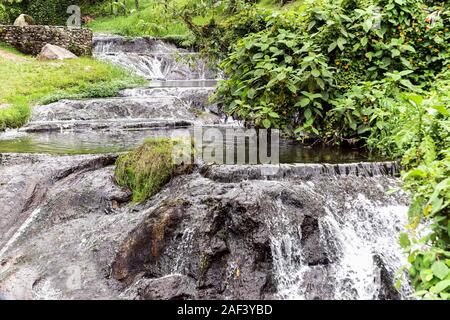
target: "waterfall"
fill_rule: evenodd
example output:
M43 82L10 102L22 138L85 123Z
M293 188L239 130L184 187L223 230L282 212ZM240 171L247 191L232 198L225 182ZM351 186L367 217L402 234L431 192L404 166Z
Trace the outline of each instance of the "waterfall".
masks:
M94 38L94 55L100 59L109 61L115 64L129 69L150 80L199 80L216 79L220 77L217 71L210 68L205 60L199 59L197 53L178 48L174 45L160 40L149 38L142 38L128 39L116 36L98 36Z
M394 276L407 262L398 241L398 235L407 223L407 206L401 202L385 203L374 196L369 197L367 190L357 191L359 182L355 181L355 186L351 186L351 191L342 189L339 176L328 179L328 184L336 187L336 193L328 193L322 181L309 180L301 183L301 189L295 191L306 194L312 203L323 203L324 212L315 222L314 213L302 208L295 209L287 208L280 199L265 204L273 207L265 211L267 225L270 231L270 238L273 261L274 278L277 286L277 297L281 299L354 299L369 300L386 298L393 299L407 299L412 292L408 283L403 283L398 293L394 288ZM358 178L354 179L367 179L375 190L383 192L383 187L377 182L377 178ZM303 217L303 221L299 221L299 217Z
M276 214L267 218L266 222L271 232L271 248L273 259L273 264L275 279L277 283L278 297L285 299L306 299L305 293L306 289L302 284L304 273L307 267L305 264L301 244L302 234L300 226L290 219L288 212L286 212L281 201L277 200L275 203L276 210Z

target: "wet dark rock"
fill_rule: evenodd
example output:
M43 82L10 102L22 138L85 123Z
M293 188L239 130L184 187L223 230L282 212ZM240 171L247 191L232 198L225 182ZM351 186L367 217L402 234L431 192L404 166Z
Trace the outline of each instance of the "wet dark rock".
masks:
M303 278L302 288L301 290L305 292L305 299L312 300L327 300L334 299L333 293L335 289L333 285L333 275L329 268L325 266L321 265L315 265L308 269Z
M196 281L189 277L182 275L170 275L163 277L154 279L142 278L137 281L122 295L122 298L141 300L188 300L195 299L196 291Z
M122 136L126 136L126 131L168 129L191 127L194 124L190 121L180 120L151 120L111 119L107 119L98 121L92 120L87 121L83 120L41 121L35 121L30 123L25 127L19 129L19 132L34 133L69 132L75 132L79 135L85 135L92 134L92 131L99 131L120 133ZM98 140L100 134L95 132L95 136Z
M149 37L132 38L128 38L119 36L109 35L96 35L93 39L93 46L97 52L118 53L171 53L177 50L177 47L174 45L167 45L164 41L157 39ZM166 49L164 52L164 47Z
M379 279L381 286L377 297L376 298L380 300L400 300L401 296L398 290L395 288L394 283L393 275L392 271L388 270L383 260L379 255L374 255L374 261L379 269Z
M123 237L121 233L132 224L133 218L129 217L128 223L120 217L124 210L123 204L128 203L130 192L119 187L112 180L113 164L117 156L111 155L89 156L66 156L58 157L42 155L1 155L0 178L0 188L2 195L0 202L1 211L5 213L0 218L0 292L7 298L44 299L70 297L75 299L85 297L114 298L105 279L109 262L114 252L114 248Z
M115 279L123 281L132 280L136 274L144 271L153 276L158 275L158 271L151 267L157 264L161 255L171 239L178 225L184 217L186 210L186 203L181 202L180 204L176 203L164 204L156 210L151 213L138 227L129 234L119 250L112 266L112 275Z
M204 167L202 173L204 176L219 182L234 182L244 180L281 180L279 179L292 180L300 179L305 180L310 180L319 175L328 176L351 176L366 177L383 176L387 175L392 176L397 176L400 172L400 167L398 163L394 162L369 162L365 163L333 164L289 164L267 165L219 165L212 167Z
M48 194L54 191L58 193L58 188L51 189L57 184L62 182L65 178L74 179L78 179L80 175L84 175L88 172L113 164L116 157L111 155L99 156L88 156L66 157L54 158L49 156L37 155L3 155L1 161L2 167L0 167L0 188L2 195L0 202L0 206L3 212L9 213L0 217L0 229L1 233L0 242L0 246L5 245L6 243L34 210L43 205ZM73 202L68 201L59 208L61 212L65 212L78 209ZM83 206L89 205L79 198L78 203ZM66 195L62 199L67 200ZM72 186L73 181L68 184Z
M305 216L301 225L302 237L301 241L302 249L304 253L304 257L310 267L311 266L322 264L327 264L330 262L326 251L326 246L324 246L321 240L321 234L319 228L319 223L318 219L310 216Z
M122 247L127 253L123 255L121 250L115 262L122 264L123 256L137 256L140 249L145 258L139 258L133 266L135 276L145 272L147 277L159 278L165 274L182 273L197 281L196 288L196 297L205 298L261 299L275 297L277 283L282 280L274 280L274 259L271 244L273 231L267 226L267 219L277 219L278 211L281 207L288 216L292 226L299 225L301 232L301 240L298 244L302 249L302 258L294 261L300 265L305 264L308 268L303 277L304 284L308 289L307 298L331 299L334 288L332 265L340 261L335 256L329 257L329 251L338 249L324 239L325 233L319 225L321 220L326 214L323 208L323 199L314 196L299 185L290 184L288 189L280 181L249 181L218 183L194 175L189 177L180 177L170 183L167 190L177 191L169 198L189 201L189 206L185 207L176 216L183 216L183 220L175 219L176 224L169 224L165 230L168 235L159 249L159 262L147 247L137 246L142 249L130 248L128 240ZM148 230L154 229L168 208L163 204L153 209L143 224ZM349 179L345 178L340 181L325 177L319 179L315 178L315 184L319 182L322 193L326 194L331 182L345 185ZM192 234L190 238L182 236L190 226ZM363 178L354 188L359 189L365 183ZM387 200L386 195L381 192L376 195ZM354 294L351 283L347 289ZM124 280L123 274L119 273L118 279ZM282 207L274 204L281 200ZM381 181L390 178L380 177ZM143 241L149 244L153 241ZM184 253L180 255L180 248ZM210 172L216 169L211 167Z

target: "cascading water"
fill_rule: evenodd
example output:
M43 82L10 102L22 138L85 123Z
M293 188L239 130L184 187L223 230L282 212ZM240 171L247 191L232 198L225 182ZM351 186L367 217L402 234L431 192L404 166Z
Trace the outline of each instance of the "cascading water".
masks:
M270 238L274 272L276 283L277 281L278 296L283 299L306 299L306 287L302 285L304 273L307 268L305 264L302 252L302 247L301 243L302 235L301 227L289 218L289 212L286 212L280 199L273 202L276 209L274 214L266 217L266 222L270 231Z
M323 203L324 214L317 218L317 224L308 224L305 230L301 230L305 223L299 223L298 216L311 213L299 208L293 211L286 207L280 199L273 201L273 210L266 210L266 222L269 228L275 281L277 285L277 297L283 299L361 299L365 300L402 298L407 299L412 292L408 283L403 282L398 294L393 286L394 276L407 262L398 242L398 235L407 223L407 206L400 202L384 203L364 190L344 190L336 188L335 192L344 193L344 196L324 192L321 183L316 183L314 177L310 181L302 182L299 192L307 194L311 201ZM311 226L320 236L315 235L315 250L325 250L321 261L311 261L305 252L304 244L312 231ZM383 192L385 187L378 183L376 177L358 178L354 179L369 179L373 188ZM339 187L338 175L328 183ZM386 283L389 288L386 293Z
M407 207L398 205L385 205L369 200L363 194L358 194L357 198L345 204L345 213L335 209L335 203L331 202L327 204L327 215L320 226L336 236L336 253L339 257L337 262L333 269L338 285L334 294L335 299L376 299L380 293L380 278L381 268L386 268L389 275L394 275L406 262L406 258L403 254L398 242L399 231L407 224ZM407 285L403 285L400 292L402 297L406 299L409 290ZM384 265L380 267L378 259L382 259Z
M15 215L22 224L0 218L0 230L4 234L12 230L19 231L6 248L0 248L2 256L17 247L29 253L28 267L34 272L35 264L40 265L43 256L48 257L49 278L37 285L47 296L34 292L35 297L73 297L74 293L61 286L59 268L82 257L90 287L76 293L83 297L97 297L103 295L111 299L131 292L145 298L160 298L165 296L140 293L162 285L161 292L177 286L177 297L202 298L355 299L407 299L411 290L406 282L397 293L393 286L394 275L406 261L398 244L398 233L406 223L407 196L385 195L389 187L395 187L399 167L393 163L352 163L370 160L369 156L361 151L326 148L309 148L281 140L280 145L280 165L275 175L263 176L260 165L206 166L193 174L176 178L153 200L151 209L139 208L134 211L120 206L119 201L125 202L130 198L111 181L112 167L97 169L113 164L108 156L70 157L61 160L57 157L23 157L24 165L13 162L10 166L19 178L11 179L11 173L0 166L0 176L9 183L0 185L8 200L14 198L16 190L29 182L30 200L23 196L24 209ZM128 68L152 81L149 87L124 90L118 98L58 102L51 105L37 107L28 126L14 133L8 132L0 138L0 152L57 153L103 153L127 151L150 136L170 136L197 122L208 123L204 116L216 115L211 123L223 130L223 114L218 106L210 105L208 99L220 74L209 68L206 63L195 58L195 54L159 40L147 38L127 39L121 37L97 36L94 40L94 52L97 57ZM149 241L155 241L151 222L141 224L148 216L159 221L157 230L161 230L161 220L172 225L157 240L165 242L157 257L148 256ZM114 279L126 282L129 288L118 293L105 284L104 266L109 265L115 261ZM45 222L43 215L54 218L56 225L44 225L43 229L52 236L40 237L36 245L33 237L40 229L34 225ZM172 216L175 211L160 203L183 204L183 216ZM51 239L57 239L66 250L53 252ZM93 248L86 249L79 246L79 233ZM61 173L54 173L65 162L74 163ZM70 216L58 218L64 212L72 212L78 218L72 222ZM165 281L180 281L181 285L165 285ZM78 185L83 185L86 190L71 191ZM5 282L0 274L0 294ZM34 241L20 241L28 236ZM40 180L46 180L45 185L39 186ZM135 276L140 279L130 285ZM45 277L37 272L37 279ZM117 249L123 243L123 252ZM161 213L154 209L162 206ZM181 287L187 283L188 291Z
M97 36L94 40L94 55L99 58L107 60L113 63L135 71L138 74L148 79L155 80L198 80L215 79L219 77L218 73L212 70L203 59L198 59L197 54L178 48L174 45L160 40L149 38L126 39L121 37L113 37L109 36L105 37Z

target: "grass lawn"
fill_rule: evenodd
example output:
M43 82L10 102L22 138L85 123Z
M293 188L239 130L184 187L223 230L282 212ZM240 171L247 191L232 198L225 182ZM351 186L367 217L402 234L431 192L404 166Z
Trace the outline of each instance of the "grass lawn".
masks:
M121 89L145 84L146 80L136 76L123 69L114 66L108 63L85 57L77 59L61 61L39 61L32 57L23 55L3 44L0 45L0 129L11 128L16 128L24 125L29 117L33 105L50 103L62 99L68 98L72 99L106 97L115 96Z

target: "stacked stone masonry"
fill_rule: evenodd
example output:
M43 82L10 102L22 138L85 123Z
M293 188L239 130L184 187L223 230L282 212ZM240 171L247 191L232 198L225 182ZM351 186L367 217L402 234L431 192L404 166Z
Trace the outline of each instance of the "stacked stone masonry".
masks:
M40 53L41 49L48 43L62 47L72 52L78 56L92 55L92 39L93 35L91 30L82 28L51 26L33 25L23 27L6 25L0 25L0 42L5 42L11 45L20 51L26 54L36 55Z

